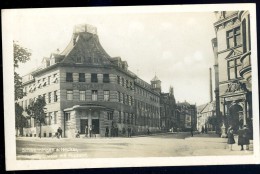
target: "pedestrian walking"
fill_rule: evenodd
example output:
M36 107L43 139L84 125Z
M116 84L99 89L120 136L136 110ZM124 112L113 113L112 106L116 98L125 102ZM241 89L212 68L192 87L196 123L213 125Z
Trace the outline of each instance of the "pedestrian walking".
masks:
M191 132L191 137L193 137L193 128L192 126L190 130Z
M235 144L234 136L233 131L233 129L231 125L230 125L227 131L228 138L227 145L228 143L230 147L230 151L232 151L232 145Z
M115 136L118 137L118 127L116 125L115 130Z
M127 130L128 133L128 137L131 137L131 127L129 126Z
M201 133L204 134L204 130L205 132L204 127L204 126L202 126Z
M76 132L76 136L74 137L79 138L80 138L80 133L77 129Z
M205 126L205 134L209 133L208 132L208 128L206 124Z
M249 146L250 142L249 137L249 128L248 130L247 125L244 125L244 129L243 127L244 131L244 143L246 146L246 150L249 150Z
M92 135L92 125L89 125L89 136L91 139Z
M150 135L150 131L148 127L147 130L147 135Z
M60 126L57 130L58 134L58 138L61 138L62 136L62 130Z
M96 130L94 125L92 125L92 133L93 137L97 138L96 137Z
M88 131L89 133L88 129L89 131L87 124L85 127L85 137L88 137Z
M238 145L241 146L241 150L240 148L241 151L245 149L244 148L243 146L245 145L244 133L244 129L240 126L238 132Z
M105 137L108 137L109 133L109 129L107 125L106 128L105 133Z

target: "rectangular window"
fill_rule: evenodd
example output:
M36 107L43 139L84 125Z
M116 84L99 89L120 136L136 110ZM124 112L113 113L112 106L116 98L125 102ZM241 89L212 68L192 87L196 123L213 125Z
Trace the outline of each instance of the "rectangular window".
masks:
M48 95L48 103L51 103L51 92L49 92Z
M46 100L46 94L43 94L43 98L45 102Z
M130 82L130 89L133 90L133 84L134 83Z
M119 102L121 102L121 97L120 92L117 92L118 103Z
M79 82L85 82L85 73L79 73Z
M48 120L47 124L50 125L51 125L52 115L51 114L53 113L49 112L48 115Z
M51 76L48 76L48 85L52 84L51 83Z
M73 82L73 73L66 73L66 82Z
M25 86L24 91L25 95L27 92L27 86Z
M130 124L130 122L129 115L131 114L127 113L126 114L126 123L129 124Z
M125 95L126 94L122 93L122 97L123 97L122 101L125 105Z
M129 96L129 104L131 107L132 103L132 96Z
M27 100L25 100L24 103L25 106L24 109L27 109Z
M110 83L109 74L103 74L103 83L109 83L109 81Z
M242 65L239 59L236 59L236 78L242 77L240 76L240 72L238 72L242 69Z
M117 76L117 83L120 84L120 76Z
M57 102L58 100L58 98L57 91L54 91L54 102Z
M231 30L227 31L226 38L227 36L226 40L227 38L227 48L231 48L237 46L241 44L241 40L240 27L237 27Z
M91 82L93 83L97 83L98 81L97 74L91 74Z
M65 113L65 121L70 121L70 113Z
M241 77L240 76L239 70L240 71L242 67L239 59L235 59L227 61L228 74L228 78L229 80L233 79Z
M54 114L54 124L57 124L57 111L55 111Z
M112 112L108 112L107 115L108 116L108 120L113 120L113 113Z
M128 104L129 98L129 97L126 93L125 96L125 104L127 104L128 106L129 102Z
M109 101L110 95L110 91L106 90L104 92L104 101Z
M126 82L126 88L129 88L129 84L127 79Z
M85 101L86 92L84 91L79 91L80 95L80 101Z
M122 117L121 112L120 110L119 112L119 121L117 122L121 123L122 119L121 121L121 115Z
M67 100L73 100L73 91L71 90L67 90Z
M125 85L125 81L123 77L122 79L122 85L124 88Z
M97 92L99 91L95 90L92 90L92 101L97 101Z
M126 123L126 113L124 111L123 116L123 123Z
M58 83L58 79L57 74L58 73L53 74L53 81L51 82L55 83Z

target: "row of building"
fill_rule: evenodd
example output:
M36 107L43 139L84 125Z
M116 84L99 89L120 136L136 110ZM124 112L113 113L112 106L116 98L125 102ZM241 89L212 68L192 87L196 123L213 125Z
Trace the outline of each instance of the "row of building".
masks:
M216 37L212 39L212 43L214 55L215 85L215 100L201 106L198 106L198 129L200 129L204 126L209 124L208 120L212 117L216 117L215 126L216 130L222 137L226 137L227 128L231 125L236 133L239 127L247 126L249 128L252 139L253 133L253 127L252 98L251 51L250 21L250 15L249 11L219 11L215 12L217 20L214 24L214 26Z
M85 128L91 126L96 135L105 136L107 126L110 130L117 127L121 136L130 126L133 134L142 134L148 131L152 132L174 130L187 130L196 126L196 106L185 102L176 104L172 86L168 94L161 91L161 82L156 75L149 84L128 69L128 64L119 57L110 57L102 47L99 41L96 28L90 25L77 25L75 28L70 42L63 52L58 51L52 54L48 57L43 58L41 67L27 75L23 77L23 87L25 96L17 101L26 111L29 105L39 96L45 97L46 105L46 120L41 132L43 137L52 137L59 127L63 128L63 137L74 137L78 130L81 134L85 134ZM24 136L38 136L40 131L38 123L24 111L24 115L28 120L27 127L20 133Z

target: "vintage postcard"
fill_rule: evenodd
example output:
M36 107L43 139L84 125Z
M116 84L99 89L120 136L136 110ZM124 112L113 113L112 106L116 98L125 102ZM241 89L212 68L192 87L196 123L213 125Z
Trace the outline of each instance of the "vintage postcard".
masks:
M6 170L58 169L117 167L203 165L250 164L259 164L259 116L256 29L256 4L219 4L217 5L204 5L113 7L18 9L5 9L1 11L2 15L4 86Z

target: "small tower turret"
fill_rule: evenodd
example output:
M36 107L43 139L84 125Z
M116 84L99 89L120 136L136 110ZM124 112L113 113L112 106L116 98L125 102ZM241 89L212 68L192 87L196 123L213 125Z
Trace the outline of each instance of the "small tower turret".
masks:
M160 93L161 93L161 82L157 76L155 75L153 79L151 81L152 89Z

